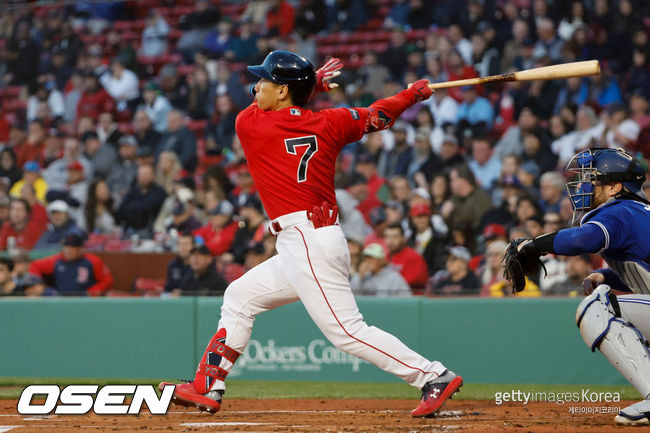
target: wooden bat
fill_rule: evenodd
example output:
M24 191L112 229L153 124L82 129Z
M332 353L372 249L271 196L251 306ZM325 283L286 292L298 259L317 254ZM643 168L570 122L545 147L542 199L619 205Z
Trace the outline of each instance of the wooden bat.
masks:
M428 84L429 88L434 89L493 83L516 81L549 80L598 75L600 72L600 66L597 60L585 61L561 64L496 75L485 77L459 80Z

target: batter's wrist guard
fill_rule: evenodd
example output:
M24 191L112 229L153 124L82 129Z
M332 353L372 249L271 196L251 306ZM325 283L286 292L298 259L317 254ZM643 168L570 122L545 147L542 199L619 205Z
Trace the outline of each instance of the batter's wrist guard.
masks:
M229 362L230 366L235 363L240 354L236 351L225 344L226 336L226 331L222 328L212 337L198 366L195 376L194 382L197 392L202 393L207 393L211 388L215 381L224 381L229 371L222 367L222 361L225 360Z

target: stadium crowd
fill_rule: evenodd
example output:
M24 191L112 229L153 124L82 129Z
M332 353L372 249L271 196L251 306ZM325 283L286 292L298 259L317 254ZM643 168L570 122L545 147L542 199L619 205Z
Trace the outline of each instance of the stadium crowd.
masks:
M138 1L87 2L50 6L14 1L0 13L0 248L8 253L0 262L0 295L105 294L113 282L111 272L93 251L173 251L177 257L168 265L164 294L222 294L229 282L274 254L274 240L233 126L238 111L252 101L247 64L259 64L271 49L287 49L301 53L317 66L333 55L346 63L339 88L313 99L309 108L364 106L421 78L441 82L587 59L600 59L602 74L590 78L463 87L436 91L432 98L407 110L390 130L373 133L345 147L337 164L336 186L341 225L349 241L353 292L366 295L510 296L512 291L502 276L500 261L509 240L557 230L570 224L573 210L564 189L564 168L573 154L586 147L623 147L647 164L650 159L649 3L634 0L551 2L540 0L258 0L247 2L220 0L146 0ZM602 264L590 255L570 258L545 256L548 277L531 279L520 296L575 294L583 278ZM47 256L30 263L27 253L39 250Z

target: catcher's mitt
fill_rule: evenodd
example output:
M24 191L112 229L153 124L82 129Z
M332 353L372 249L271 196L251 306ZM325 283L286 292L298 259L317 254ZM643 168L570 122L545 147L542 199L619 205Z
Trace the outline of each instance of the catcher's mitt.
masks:
M511 242L506 249L502 262L504 267L504 277L513 284L513 293L519 292L524 290L526 283L525 276L538 276L542 268L546 276L546 269L539 257L543 254L535 248L533 240L521 238L518 238Z

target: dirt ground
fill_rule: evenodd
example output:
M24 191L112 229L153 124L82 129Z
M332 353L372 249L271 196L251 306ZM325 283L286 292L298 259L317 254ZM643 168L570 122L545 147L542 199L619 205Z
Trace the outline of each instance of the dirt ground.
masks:
M365 432L370 433L476 432L584 432L641 431L635 428L614 426L613 419L617 408L623 408L633 402L610 403L606 413L594 413L596 408L601 412L604 408L592 405L557 405L553 403L505 403L499 406L492 401L448 401L437 418L413 419L408 412L418 404L416 400L290 399L234 399L224 401L221 412L213 415L172 405L167 415L150 415L145 408L140 415L112 416L88 415L66 416L47 415L43 416L24 416L17 414L17 400L0 400L0 432L23 433L116 432L243 432Z

